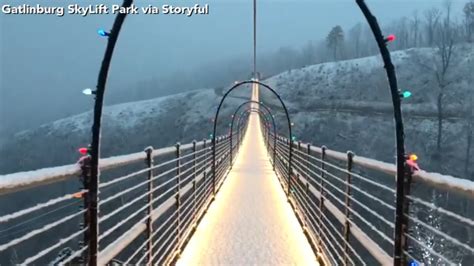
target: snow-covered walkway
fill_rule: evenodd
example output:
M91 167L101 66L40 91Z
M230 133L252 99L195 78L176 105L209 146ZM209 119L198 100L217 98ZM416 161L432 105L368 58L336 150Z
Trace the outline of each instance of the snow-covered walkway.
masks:
M301 228L272 169L264 144L257 116L254 112L251 116L248 131L243 141L242 146L232 170L216 196L207 213L199 224L195 233L184 250L177 264L182 266L199 265L317 265L316 258Z

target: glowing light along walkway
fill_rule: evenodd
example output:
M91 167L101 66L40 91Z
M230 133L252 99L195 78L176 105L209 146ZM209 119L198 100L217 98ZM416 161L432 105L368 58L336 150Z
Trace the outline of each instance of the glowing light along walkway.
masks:
M257 115L253 113L250 118L248 130L233 168L201 222L177 263L183 266L198 265L317 265L316 257L311 248L299 224L273 171L265 148Z

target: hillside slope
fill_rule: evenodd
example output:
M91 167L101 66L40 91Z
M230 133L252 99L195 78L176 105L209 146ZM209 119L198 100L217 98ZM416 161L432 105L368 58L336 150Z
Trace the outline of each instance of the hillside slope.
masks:
M221 96L219 90L206 89L143 101L133 102L110 106L104 108L102 127L102 157L137 152L152 144L155 148L173 145L177 142L187 143L193 140L201 140L208 137L212 129L212 121ZM77 148L87 146L90 140L92 121L92 112L84 113L43 125L39 128L20 132L16 134L4 145L0 147L0 174L30 170L51 166L74 163L79 156ZM242 100L243 95L250 95L250 88L244 88L234 95L238 97L230 97L222 109L222 119L219 124L219 129L228 128L230 114Z
M311 142L316 145L325 145L332 149L343 151L351 150L360 155L393 163L395 154L393 119L393 110L390 93L382 60L378 55L365 58L320 64L282 73L264 81L279 92L289 106L297 139ZM470 167L466 175L464 166L474 164L473 156L466 162L467 128L474 105L474 45L456 47L452 63L447 75L448 86L443 97L443 115L444 119L442 147L441 154L436 151L437 123L437 104L438 89L435 73L438 58L436 49L426 48L393 52L392 56L397 72L400 90L410 90L414 96L403 100L407 152L416 152L420 158L420 164L424 169L473 179L474 167ZM262 92L264 101L275 108L279 108L279 104L271 94Z

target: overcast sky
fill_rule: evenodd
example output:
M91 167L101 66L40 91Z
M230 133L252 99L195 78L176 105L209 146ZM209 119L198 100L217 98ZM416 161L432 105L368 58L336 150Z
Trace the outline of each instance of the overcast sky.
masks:
M111 27L114 15L96 15L84 17L68 15L61 17L42 15L6 15L0 14L1 29L0 110L0 125L20 124L19 129L25 128L90 109L91 101L79 94L83 88L95 86L99 67L107 40L97 36L97 29ZM118 43L109 77L109 93L113 93L114 86L126 86L151 77L165 76L177 70L194 69L204 64L226 58L239 56L250 57L252 50L252 0L177 1L173 0L140 0L135 2L138 6L167 4L186 5L210 3L210 15L190 17L165 15L132 15L127 17ZM308 41L324 38L330 28L337 24L347 28L364 19L354 0L258 0L258 53L271 52L282 46L299 46ZM421 10L441 5L442 0L367 0L382 24L403 16L409 16L417 9ZM122 1L70 0L55 1L47 0L28 1L20 0L2 0L1 4L33 4L52 5L78 3L83 5L99 3L120 4ZM453 9L459 11L467 0L455 0Z

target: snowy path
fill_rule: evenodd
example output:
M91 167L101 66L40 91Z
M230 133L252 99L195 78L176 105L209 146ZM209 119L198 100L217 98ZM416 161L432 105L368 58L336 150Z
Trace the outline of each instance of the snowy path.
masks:
M184 250L177 264L182 266L197 265L317 265L316 258L298 222L274 173L265 149L257 115L253 112L247 133L233 168L201 222L192 238Z

